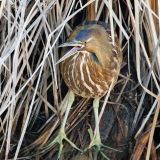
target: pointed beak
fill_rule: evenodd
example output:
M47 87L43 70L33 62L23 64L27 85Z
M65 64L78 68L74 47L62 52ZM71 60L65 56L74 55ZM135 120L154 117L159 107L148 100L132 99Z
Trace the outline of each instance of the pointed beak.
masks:
M71 56L77 53L78 50L79 52L79 47L73 47L73 48L68 51L68 52L64 54L65 55L61 57L55 64L56 66L59 62L60 63Z
M84 47L84 43L80 41L72 40L74 41L69 41L62 44L57 47Z
M63 61L71 56L75 54L79 51L85 46L83 42L79 41L74 41L76 40L72 41L69 41L58 46L59 47L72 47L68 52L64 54L64 55L61 59L57 61L55 65L62 62Z

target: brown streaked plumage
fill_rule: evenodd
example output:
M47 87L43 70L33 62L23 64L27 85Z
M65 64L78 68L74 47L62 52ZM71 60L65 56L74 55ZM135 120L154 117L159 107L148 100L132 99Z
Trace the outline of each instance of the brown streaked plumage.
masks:
M69 37L67 41L70 42L76 41L73 43L80 42L85 46L74 55L68 58L62 62L61 67L61 72L64 80L68 87L77 95L87 98L95 98L104 96L108 90L111 83L113 77L116 84L122 61L122 53L118 43L117 36L115 36L115 45L113 45L111 37L109 28L106 27L105 24L97 24L96 21L93 25L93 23L80 26L75 29ZM71 49L69 46L68 48L64 48L63 53L67 52L67 50Z

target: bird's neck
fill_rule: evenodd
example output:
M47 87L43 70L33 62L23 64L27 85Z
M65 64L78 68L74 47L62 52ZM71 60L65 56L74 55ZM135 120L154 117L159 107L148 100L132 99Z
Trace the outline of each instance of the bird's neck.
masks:
M112 55L112 48L108 45L102 45L95 47L95 52L98 59L101 65L105 68L109 66L110 64L111 59Z

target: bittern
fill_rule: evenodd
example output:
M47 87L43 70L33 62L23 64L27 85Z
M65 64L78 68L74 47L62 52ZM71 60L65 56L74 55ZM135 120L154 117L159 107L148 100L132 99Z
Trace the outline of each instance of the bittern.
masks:
M111 86L114 86L118 78L122 61L122 53L120 45L119 46L117 35L114 36L115 40L114 43L111 37L111 32L107 24L102 22L97 22L88 22L82 25L77 27L71 34L68 39L66 43L62 44L61 47L63 47L63 53L66 53L73 48L76 47L75 53L61 62L61 73L64 80L70 91L69 92L68 104L64 118L60 130L59 134L54 142L60 143L60 153L62 150L63 145L62 142L63 139L67 140L72 146L76 148L76 146L66 137L65 130L65 126L70 109L74 100L75 95L77 95L86 98L93 98L93 106L95 117L95 127L98 123L99 113L98 111L99 107L99 101L107 92L112 83L114 84ZM99 125L98 128L94 134L95 134L91 140L90 147L96 146L99 150L102 144L100 136Z

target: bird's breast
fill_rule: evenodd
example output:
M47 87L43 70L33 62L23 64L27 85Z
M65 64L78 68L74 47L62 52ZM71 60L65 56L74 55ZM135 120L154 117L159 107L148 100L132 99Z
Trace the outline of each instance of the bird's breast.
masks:
M83 51L84 52L80 52L62 62L61 68L61 72L64 80L68 87L76 94L82 97L88 97L92 98L101 97L107 92L111 83L113 76L114 76L111 70L106 68L104 68L99 64L94 61L91 55L91 53Z

